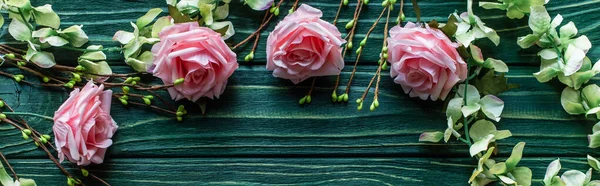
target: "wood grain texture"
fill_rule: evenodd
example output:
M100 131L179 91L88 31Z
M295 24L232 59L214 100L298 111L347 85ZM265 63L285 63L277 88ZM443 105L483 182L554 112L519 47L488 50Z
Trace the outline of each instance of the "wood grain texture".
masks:
M90 38L89 44L100 44L106 46L117 46L117 42L112 41L112 37L117 30L133 30L128 22L133 22L150 8L162 7L166 12L165 2L161 0L89 0L85 1L51 0L32 0L34 5L52 4L54 9L61 17L61 27L65 28L69 26L82 24L84 29ZM501 39L501 44L497 47L487 40L482 40L478 45L483 49L486 57L493 57L512 64L539 65L539 58L535 56L539 48L521 50L516 43L517 37L526 35L531 32L527 26L527 18L520 20L510 20L505 15L505 11L497 10L486 10L476 6L475 11L488 26L497 30ZM586 34L594 46L600 45L600 36L594 33L600 32L600 23L595 20L600 19L600 14L594 13L600 10L600 0L553 0L547 5L549 12L552 17L559 13L565 18L564 24L571 20L578 26L580 34ZM234 44L242 40L258 28L261 23L263 12L252 11L246 6L242 6L240 1L232 1L232 7L229 19L235 24L236 34L226 42ZM466 1L428 0L419 2L422 12L422 20L428 21L434 19L444 23L447 19L448 15L456 10L462 12L466 11ZM361 64L373 64L378 60L383 34L383 24L379 24L371 36L361 58ZM376 19L382 8L379 2L373 2L368 5L359 19L356 37L354 41L356 46L362 39L371 25ZM281 16L273 21L262 35L263 36L256 52L254 63L263 64L265 60L265 55L264 51L266 39L269 33L292 5L292 0L283 4ZM303 0L302 2L321 9L324 13L323 19L332 22L339 3L337 0ZM349 0L353 3L343 9L337 25L344 36L347 32L344 26L351 18L356 5L355 0ZM81 54L62 50L53 50L66 54L57 56L57 60L63 63L74 63L73 57ZM0 39L1 43L17 44L8 33L6 24L3 28L3 35ZM406 1L405 12L408 21L415 21L414 15L410 1ZM123 64L122 56L116 53L108 54L111 64ZM252 45L249 44L240 51L236 51L239 60L243 62L243 58L249 51ZM600 48L595 47L591 49L588 55L595 61L594 56L600 56ZM345 61L353 63L355 58L354 52L350 52ZM392 14L394 20L400 8L396 8Z
M320 78L314 93L312 105L299 106L297 102L308 90L308 81L296 86L285 80L274 78L264 68L264 47L268 32L264 32L253 62L244 64L234 73L225 92L219 100L211 101L206 115L200 115L198 109L184 101L191 114L182 123L176 122L173 117L143 108L124 107L117 102L113 103L112 114L120 127L108 152L105 165L89 167L91 171L114 185L375 185L464 185L476 163L468 157L468 147L456 141L449 144L418 143L418 135L424 131L440 131L445 129L445 121L441 103L411 99L384 73L381 86L380 107L376 112L356 111L354 103L344 104L331 103L330 98L334 77ZM511 130L514 136L499 143L501 157L507 157L513 145L520 141L527 141L522 164L533 169L534 181L539 183L548 163L561 156L564 168L588 169L583 157L587 154L600 156L597 150L587 148L586 135L591 132L593 122L580 116L570 116L563 111L559 101L562 85L556 81L546 84L539 84L531 74L538 70L537 48L522 50L515 43L517 37L528 34L527 20L509 20L504 11L475 8L475 12L491 27L497 30L502 39L497 48L488 41L478 43L488 57L500 58L510 64L509 81L522 86L500 95L506 105L503 117L497 128ZM32 0L34 5L52 4L62 19L62 28L81 23L90 37L90 44L117 46L111 36L118 30L130 30L129 22L134 21L150 8L164 7L164 0ZM0 122L0 150L6 155L22 177L34 178L41 185L65 185L66 179L31 142L22 140L20 132ZM20 111L51 115L68 96L67 90L20 85L5 77L0 77L0 96ZM587 34L594 46L600 43L599 0L552 0L547 6L551 15L561 14L568 21L572 21L578 26L580 34ZM350 100L356 99L373 75L383 33L383 24L376 28L368 42L355 79ZM230 17L236 27L237 34L227 43L238 43L259 26L263 13L250 10L234 0ZM465 1L428 0L420 2L423 20L435 19L443 23L450 12L466 10ZM380 2L372 1L360 19L355 45L360 41L381 10ZM303 2L323 10L323 19L332 21L339 1L303 0ZM73 64L79 53L54 49L59 64ZM131 72L123 63L121 54L109 54L109 60L115 72ZM31 124L41 132L52 133L50 122L36 118L27 117ZM343 34L347 33L343 27L351 16L355 3L350 3L350 7L344 8L338 26ZM9 35L6 24L2 29L0 43L17 45ZM415 20L411 6L408 0L404 11L409 20ZM588 54L595 62L600 54L600 48L592 48ZM237 53L240 60L248 52L249 47L243 47ZM352 70L349 65L342 74L343 84ZM345 62L353 64L355 56L351 51ZM292 2L285 2L282 14L286 14ZM12 67L0 70L21 73ZM277 19L265 30L272 31ZM591 82L600 84L600 78L596 77Z
M167 116L142 108L127 108L114 99L112 114L121 127L114 138L115 142L109 151L109 156L115 158L148 157L159 157L268 156L301 157L341 156L416 157L464 157L469 151L462 143L440 144L418 143L418 135L424 131L441 131L445 129L445 121L441 102L422 101L409 98L390 78L383 78L379 109L373 112L367 110L357 111L354 103L336 104L329 101L334 78L321 78L313 95L313 103L305 106L298 105L297 100L303 96L308 88L306 83L295 86L288 81L275 78L261 66L243 66L231 77L228 87L219 100L209 101L207 115L201 116L196 106L187 104L191 114L181 123L176 122L172 116ZM590 133L593 122L582 117L569 116L561 107L559 93L562 89L558 83L539 84L531 74L538 68L534 67L512 67L508 76L510 82L520 84L521 88L512 90L500 96L505 102L506 107L499 128L511 130L515 136L499 143L501 149L510 149L519 141L527 141L526 156L569 156L582 157L586 154L597 152L587 148L586 134ZM65 91L18 85L7 79L1 79L0 86L5 87L0 94L9 104L17 106L17 110L50 115L68 97ZM11 158L38 158L43 156L33 145L22 140L18 131L5 127L0 130L7 130L0 137L1 144L0 149ZM360 66L353 88L350 100L356 99L364 89L375 70L375 66ZM50 122L30 117L34 126L45 132L50 132ZM348 78L349 73L345 71L341 77ZM128 69L119 66L118 71ZM597 83L599 78L592 80Z
M433 184L437 186L465 185L475 166L474 160L466 158L319 158L198 158L159 159L132 158L109 160L101 166L95 166L88 169L91 173L104 178L113 185L145 185L149 186L180 185L274 185L278 186L295 185L371 185L375 186L408 185L429 185ZM48 160L12 159L11 163L15 168L20 177L31 178L35 179L39 185L64 185L66 179L54 168L52 163ZM533 175L533 185L541 185L547 165L556 158L525 158L518 164L531 168ZM562 172L572 169L586 171L589 167L584 158L561 158ZM83 180L89 185L101 185L91 180ZM600 176L599 172L594 172L592 179ZM76 175L81 176L76 170L68 169Z

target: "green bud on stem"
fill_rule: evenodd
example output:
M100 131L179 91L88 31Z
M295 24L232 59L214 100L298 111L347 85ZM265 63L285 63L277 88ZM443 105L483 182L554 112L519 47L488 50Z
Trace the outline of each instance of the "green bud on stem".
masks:
M178 85L184 83L185 79L183 78L178 78L180 79L176 79L174 82L174 85Z
M346 29L351 29L354 25L355 20L353 19L349 21L345 26Z

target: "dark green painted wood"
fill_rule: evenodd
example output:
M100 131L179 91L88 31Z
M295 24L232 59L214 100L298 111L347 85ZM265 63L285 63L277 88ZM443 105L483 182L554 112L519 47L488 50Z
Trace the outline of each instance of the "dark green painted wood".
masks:
M149 186L180 185L315 185L430 185L448 186L453 185L465 185L471 173L475 167L474 159L462 158L308 158L205 158L154 159L136 158L134 159L123 159L109 160L102 165L89 168L90 172L104 178L113 185L145 185ZM20 176L35 179L39 185L64 185L65 179L49 160L12 159L11 162ZM541 185L547 165L556 158L524 158L519 165L530 167L533 173L533 185ZM561 158L562 172L572 169L585 171L589 168L584 158ZM96 182L88 180L83 180L90 185L101 185ZM600 178L598 172L594 172L592 178ZM76 170L68 169L76 175L81 175Z
M90 38L90 44L101 44L107 46L114 46L118 44L112 41L112 37L117 30L132 30L129 23L141 16L150 8L162 7L166 9L164 0L143 0L137 1L107 0L70 1L66 0L34 0L33 5L51 4L62 20L61 27L83 24L86 32ZM537 66L539 60L535 55L539 49L521 50L516 44L517 36L523 36L531 32L527 26L527 19L513 20L506 18L504 11L496 10L487 10L476 7L475 11L489 27L496 29L501 37L501 45L496 47L488 41L482 41L478 44L489 57L493 57L514 64L524 64ZM587 34L593 45L600 45L600 36L594 33L600 32L600 24L596 20L600 19L600 14L594 13L600 11L600 0L553 0L547 5L549 12L553 16L559 13L564 17L565 23L572 21L578 26L580 34ZM240 1L234 1L229 19L236 25L236 35L226 42L231 43L236 43L242 40L259 27L264 13L249 10L246 6L241 6ZM466 11L466 1L428 0L419 2L422 12L422 20L430 20L435 19L441 22L445 21L449 14L457 10L462 12ZM355 45L362 40L368 29L376 19L382 8L379 1L369 4L360 18L355 41ZM378 60L383 34L383 24L379 24L371 36L361 61L366 64L372 64ZM300 1L321 9L324 13L323 19L333 21L339 2L338 0L304 0ZM337 26L344 35L348 31L343 27L351 18L356 4L350 2L350 6L343 9ZM255 62L260 64L265 61L264 48L268 32L263 32L261 41L255 56ZM79 55L75 52L67 52L66 55L57 56L58 60L64 63L73 62L73 57ZM410 1L406 1L405 14L408 21L415 21L414 15ZM16 44L3 26L3 35L0 39L1 43ZM114 64L123 64L122 57L118 54L109 54L110 61ZM243 51L238 51L238 58L243 62L243 57L247 54L251 45L247 45ZM590 49L589 56L600 56L600 48L594 48ZM286 14L293 1L285 2L281 17ZM355 56L354 52L350 52L346 59L348 63L354 62ZM272 31L278 19L272 22L266 31ZM394 18L398 13L398 7L393 12ZM63 54L66 51L60 50Z
M260 156L393 156L462 157L468 154L466 146L456 142L449 145L418 143L418 136L422 131L445 130L445 117L441 111L443 103L411 99L384 74L381 86L380 108L374 112L366 110L356 111L354 103L344 104L332 104L329 97L334 78L322 78L314 93L313 103L303 107L296 103L307 91L307 83L295 86L288 81L274 78L261 66L243 66L233 75L225 92L219 100L209 102L207 114L203 116L192 105L188 105L192 114L182 123L175 122L173 116L165 116L145 109L124 107L114 100L112 115L121 126L108 155L116 158L141 157ZM560 84L540 84L531 75L537 67L512 67L508 76L510 82L520 84L521 88L512 90L500 96L507 104L498 128L511 130L515 136L500 142L501 148L510 148L519 141L528 142L526 154L530 156L560 156L564 155L582 157L586 154L598 152L588 148L586 134L591 132L592 122L582 117L570 116L564 112L559 101ZM68 95L65 91L18 85L4 78L0 83L3 88L0 94L10 105L18 105L18 110L50 115ZM34 146L22 140L18 131L4 127L5 133L0 136L0 141L6 141L0 148L5 153L14 158L38 157L43 156ZM356 99L364 89L376 68L372 66L360 66L353 88L350 100ZM34 125L43 131L50 132L50 122L31 117ZM343 77L348 77L349 73L344 71ZM127 68L119 66L118 70ZM373 98L369 96L367 103Z
M120 127L114 139L115 143L109 150L106 164L91 167L90 170L114 185L201 185L205 184L226 185L244 185L253 184L276 185L419 185L435 183L439 185L464 185L476 162L468 157L468 149L462 143L440 144L418 143L418 135L424 131L443 130L446 126L441 103L411 99L388 78L388 72L383 76L380 100L381 106L376 112L356 111L355 104L334 104L329 101L334 77L321 78L313 95L313 104L301 107L296 102L308 89L307 81L297 86L287 81L274 78L264 68L264 44L268 33L264 32L255 61L243 66L234 74L224 95L218 100L209 102L209 112L204 116L198 114L198 109L190 109L191 115L182 123L175 122L173 118L147 109L123 107L115 101L112 112ZM517 37L529 33L526 20L512 20L505 18L503 11L475 8L476 13L491 27L497 29L502 39L500 47L493 47L487 40L480 43L487 56L501 59L511 64L509 82L520 84L521 88L504 93L501 97L506 103L505 112L498 128L511 130L515 136L500 142L500 156L506 157L513 145L520 141L527 142L523 164L532 168L536 181L542 178L546 165L556 157L561 157L565 168L587 169L583 158L587 154L600 156L597 150L587 148L586 134L591 132L592 121L564 113L559 102L560 83L540 84L530 74L538 70L539 60L534 56L538 49L521 50L515 43ZM51 4L61 17L63 27L82 23L93 45L117 46L111 39L114 32L120 29L130 30L129 23L145 13L149 8L164 7L164 0L103 0L76 1L72 0L33 0L34 5ZM37 179L39 185L62 185L66 183L65 178L33 144L22 140L19 131L0 123L0 150L8 156L20 175ZM0 77L0 96L22 111L51 115L68 95L65 90L19 85L4 77ZM580 33L587 34L594 45L600 44L598 7L600 0L568 1L552 0L547 6L552 16L558 13L578 26ZM375 71L374 66L382 37L383 26L378 26L371 38L361 61L359 69L352 90L351 101L362 92ZM237 43L259 26L263 13L242 9L232 11L230 18L236 26L237 33L228 43ZM436 19L443 22L449 13L456 9L464 12L466 5L463 1L429 0L420 2L424 20ZM360 41L381 9L379 2L372 2L359 21L358 34L355 40ZM325 20L332 20L339 1L301 0L323 10ZM58 50L58 63L72 64L78 53ZM32 125L42 132L51 133L51 123L35 118L28 118ZM338 26L344 34L343 26L351 15L354 3L344 9ZM108 54L112 65L123 65L120 54ZM16 44L8 35L4 25L0 43ZM409 20L415 20L408 0L404 10ZM592 48L588 54L594 62L600 54L600 49ZM114 66L116 72L130 72L128 67ZM250 50L246 47L238 53L240 59ZM345 82L351 70L348 66L342 76ZM349 65L354 61L354 53L345 59ZM275 20L266 31L273 30ZM592 82L599 83L600 78L595 77ZM13 73L19 70L2 68ZM234 6L239 6L239 1L233 0Z

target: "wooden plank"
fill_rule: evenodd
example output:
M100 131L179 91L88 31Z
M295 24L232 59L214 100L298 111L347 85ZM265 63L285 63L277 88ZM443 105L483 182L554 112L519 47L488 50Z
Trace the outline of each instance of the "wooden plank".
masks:
M121 127L114 138L115 143L109 150L108 155L116 158L141 157L288 156L299 156L312 157L331 156L426 157L461 157L468 154L466 146L460 143L442 144L418 143L418 135L424 131L441 131L445 129L445 119L441 102L423 101L409 98L385 73L381 82L380 107L376 112L356 111L354 101L347 104L330 103L330 95L334 77L320 79L313 95L313 103L305 106L298 105L296 101L305 94L308 88L308 82L295 86L286 80L274 78L261 66L242 66L230 79L228 88L219 100L209 102L207 114L202 117L196 107L185 102L190 113L183 123L176 122L173 116L162 115L143 108L127 108L114 100L112 114ZM560 104L560 92L563 86L558 83L540 84L531 75L538 67L511 67L509 82L520 84L521 88L512 90L500 96L505 101L506 107L498 128L511 130L515 136L499 143L501 149L510 149L519 141L527 141L526 156L583 156L588 153L598 154L588 148L586 135L591 132L593 122L582 117L571 116L564 112ZM20 111L51 115L67 97L67 91L13 84L12 80L4 78L0 80L0 96ZM45 156L34 145L22 140L19 132L5 125L0 125L0 142L0 150L11 158L32 158ZM375 66L361 66L353 84L350 100L355 100L362 92L375 71ZM37 118L29 118L32 124L43 132L51 133L51 123ZM342 85L349 76L349 72L343 72ZM115 71L125 71L128 67L117 67ZM598 83L599 78L595 78L592 82ZM367 103L373 98L369 95Z
M133 1L111 0L93 0L85 1L85 7L80 1L56 0L47 0L43 1L33 1L33 5L52 4L54 9L62 18L61 27L83 24L90 39L90 44L100 44L108 47L117 45L112 39L113 34L118 30L131 30L130 22L134 21L145 13L150 8L160 7L166 10L165 1ZM538 48L522 50L516 44L517 37L526 35L531 32L527 26L527 19L513 20L506 18L504 11L496 10L486 10L478 7L474 10L488 26L497 30L502 39L500 46L496 47L488 41L481 41L478 45L486 52L485 56L493 57L514 64L524 64L537 66L540 62L536 55ZM560 12L566 21L572 21L578 26L580 34L587 34L594 46L600 44L600 35L594 33L600 32L600 23L594 20L600 19L600 14L594 14L599 8L600 0L572 1L562 1L552 0L547 6L552 17ZM236 43L242 40L259 27L264 13L251 10L245 6L241 6L240 1L232 1L232 7L229 19L234 23L237 34L226 42L231 43ZM435 19L441 22L446 21L448 15L456 10L466 11L466 2L449 2L445 0L427 0L419 3L422 10L422 20L429 20ZM380 45L383 35L383 24L380 24L372 34L364 50L361 64L373 64L379 59ZM358 22L357 36L354 41L356 45L360 42L371 25L376 19L382 8L380 4L373 2L368 5ZM324 13L323 20L332 21L340 1L336 0L323 1L319 0L305 0L301 2L321 9ZM341 32L345 35L346 31L344 26L351 18L356 4L351 2L349 7L343 8L338 25ZM258 64L264 64L265 58L264 49L268 32L263 32L261 41L257 50L254 61ZM73 63L80 53L61 50L53 50L63 55L56 56L58 61L65 63ZM7 31L7 26L4 26L0 43L16 44ZM107 54L112 64L124 64L121 54L117 53ZM406 1L405 14L410 22L415 20L410 1ZM237 52L240 62L250 49L250 45ZM600 48L594 47L589 52L588 56L600 56ZM285 2L281 17L286 14L293 1ZM345 61L349 63L356 61L354 52L350 52ZM265 31L271 31L278 21L276 18ZM398 7L392 15L397 15Z
M427 185L435 183L435 185L465 185L476 163L473 159L467 158L222 158L156 159L133 158L129 159L111 159L99 166L94 166L87 169L92 173L104 179L112 185L126 185L141 184L150 186L155 185L298 185ZM49 160L27 159L9 159L20 177L35 179L39 185L65 185L66 179ZM518 165L530 167L533 174L533 185L541 185L547 165L557 158L524 158ZM586 172L589 167L584 158L561 158L562 172L572 169ZM83 180L89 185L101 185L93 180ZM592 179L598 179L599 173L595 170ZM77 176L82 177L76 170L68 169Z

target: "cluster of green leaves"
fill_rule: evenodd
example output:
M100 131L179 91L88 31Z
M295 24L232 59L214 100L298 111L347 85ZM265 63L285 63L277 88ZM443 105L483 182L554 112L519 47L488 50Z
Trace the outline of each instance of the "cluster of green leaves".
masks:
M514 148L510 157L504 162L497 161L491 158L491 155L496 153L498 147L496 141L511 137L512 133L507 130L498 130L493 122L499 122L505 103L496 95L518 86L508 83L503 74L509 71L508 66L501 60L490 58L485 59L480 48L473 43L478 39L487 38L498 46L500 40L498 35L492 28L486 27L484 22L472 13L471 7L472 1L468 0L469 11L459 15L455 13L450 15L447 23L441 27L434 21L430 22L430 27L440 28L446 35L461 44L458 50L462 57L468 60L469 77L464 82L457 85L456 92L453 98L449 100L446 108L447 126L445 131L428 132L422 133L419 140L427 142L439 142L443 139L446 143L453 137L469 145L469 156L478 158L478 165L468 182L474 186L485 185L497 180L506 185L531 185L532 172L528 167L516 167L522 156L525 142L518 143ZM473 80L469 85L469 80ZM462 128L465 132L460 132Z
M147 69L152 65L152 53L149 51L142 51L144 45L147 44L152 45L160 41L158 37L159 32L165 27L173 24L173 21L170 17L166 16L158 18L153 24L151 24L154 20L163 10L159 8L155 8L150 10L143 16L137 19L135 23L130 23L134 30L131 32L121 30L117 31L113 37L113 40L117 41L123 44L122 49L125 61L129 65L136 71L141 72L147 72Z
M223 39L227 39L236 33L235 32L232 22L223 20L229 16L229 4L231 0L181 0L178 2L174 0L169 3L169 13L176 23L197 21L199 25L203 25L216 31L217 32L221 33ZM254 1L249 1L253 5Z
M592 66L590 59L586 57L586 53L591 47L591 43L585 35L577 37L577 29L572 21L560 28L558 33L556 29L564 19L558 14L552 21L546 9L542 6L531 6L531 14L529 18L529 26L534 33L519 38L517 42L522 48L528 48L536 44L543 49L538 54L541 58L541 70L533 75L541 82L546 82L556 77L564 84L575 89L579 89L583 84L588 82L591 78L600 72L600 62Z
M592 169L599 170L598 165L600 165L599 161L591 156L587 156L588 163L592 168L588 169L586 173L576 170L570 170L566 171L560 176L558 176L561 168L560 159L555 160L549 164L547 168L546 173L543 180L543 184L546 186L600 186L600 180L591 180L592 173Z
M519 19L523 18L525 14L530 13L530 7L533 6L541 6L547 3L548 3L549 0L498 0L498 2L479 2L479 6L480 6L486 9L498 9L505 10L507 11L506 15L511 19Z
M0 165L0 185L5 186L36 186L36 185L35 181L31 179L27 179L21 178L18 180L13 180L13 178L11 178L2 164L1 162Z
M53 10L51 5L47 4L42 6L33 7L29 0L12 0L3 2L7 3L2 6L8 12L11 22L8 27L8 31L13 38L19 41L26 42L28 47L24 60L31 62L42 68L51 68L56 64L55 59L53 54L42 50L52 47L62 47L82 51L86 51L78 60L79 64L84 67L84 73L89 74L103 75L112 74L112 71L106 61L106 56L102 51L102 46L90 46L85 49L77 49L88 43L88 37L82 29L82 25L74 25L64 29L60 29L60 18ZM0 25L4 19L0 19Z
M585 114L586 116L595 114L597 119L600 120L600 89L597 85L593 84L585 86L593 77L600 73L600 61L593 64L586 54L592 47L590 40L584 35L578 36L578 30L573 22L569 22L557 29L561 24L563 20L562 16L558 15L552 20L544 6L530 6L529 26L533 33L518 38L517 43L523 48L528 48L534 45L538 46L543 49L538 53L541 59L540 71L533 74L539 82L547 82L551 80L556 76L560 82L568 86L562 91L561 98L561 104L566 112L572 115L576 115ZM600 131L594 129L593 134L589 135L589 148L595 148L600 147Z

